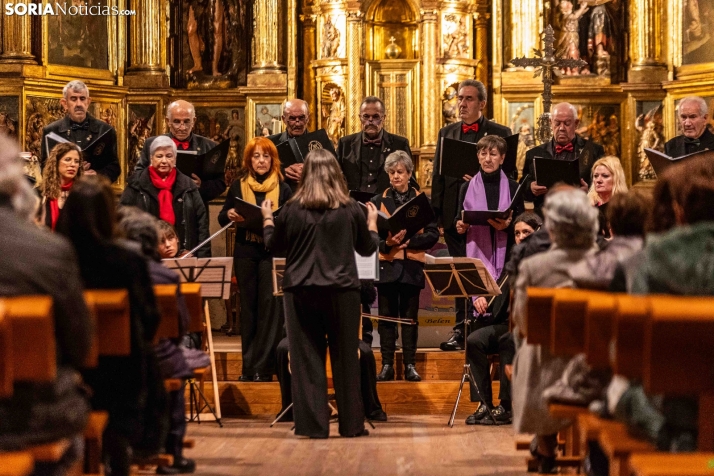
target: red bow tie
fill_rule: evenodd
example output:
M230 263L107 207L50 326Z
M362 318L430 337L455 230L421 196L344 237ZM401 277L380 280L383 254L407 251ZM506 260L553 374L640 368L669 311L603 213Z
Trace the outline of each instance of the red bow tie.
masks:
M559 154L565 151L570 152L574 150L572 142L569 143L565 145L560 145L556 144L555 146L555 150L556 154Z
M469 125L469 124L462 123L461 127L462 131L464 134L470 132L468 131L478 132L479 128L479 126L478 122L474 123Z
M172 139L175 144L177 148L181 148L183 150L188 150L188 149L190 145L189 141L180 141L175 138L172 137Z

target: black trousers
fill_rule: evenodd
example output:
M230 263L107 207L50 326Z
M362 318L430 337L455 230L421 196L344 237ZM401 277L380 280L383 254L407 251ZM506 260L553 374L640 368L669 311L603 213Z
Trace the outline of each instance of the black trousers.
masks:
M319 438L329 437L329 411L327 403L327 381L325 369L328 339L336 398L339 411L339 433L344 436L356 435L364 431L364 411L360 390L360 373L358 357L358 335L361 318L360 294L358 289L340 289L325 287L303 287L284 291L284 303L292 374L291 391L294 403L295 434Z
M282 308L279 297L273 296L272 270L272 258L257 259L243 258L234 258L235 273L240 291L240 308L242 353L243 359L242 374L248 376L258 374L262 376L272 376L275 371L274 351L281 337L283 322Z
M486 403L493 406L493 399L488 355L499 353L499 361L512 362L512 355L506 339L501 338L508 335L508 323L482 326L477 323L471 327L479 327L470 333L467 339L467 349L471 372ZM500 372L500 386L499 397L502 401L511 402L510 380L506 376L502 368ZM470 386L471 402L477 402L481 401L472 383ZM505 352L501 360L501 350Z
M449 252L449 256L454 257L464 257L466 254L465 234L458 234L455 228L444 229L444 238ZM472 312L473 306L470 299L458 297L454 299L454 307L456 311L456 320L453 328L454 332L463 333L464 325L464 321L466 314Z
M168 392L170 411L170 423L169 430L166 441L166 452L174 456L175 459L180 459L183 454L183 443L186 431L185 404L185 395L183 390Z
M420 288L413 285L398 283L377 284L378 292L378 298L379 314L386 317L393 317L410 318L416 321L416 325L403 325L401 329L404 364L415 364L418 336L418 313ZM383 321L379 320L377 325L380 336L380 348L382 355L382 363L393 365L396 347L397 331L397 323Z
M359 360L360 373L361 377L360 382L360 388L365 414L368 418L373 415L382 411L382 407L377 392L376 367L376 363L373 351L367 343L360 339L359 344L360 355ZM276 350L277 373L281 391L281 401L282 405L281 412L292 403L291 383L292 377L289 368L288 355L289 347L287 337L280 341ZM293 419L292 409L284 415L284 420L289 421Z

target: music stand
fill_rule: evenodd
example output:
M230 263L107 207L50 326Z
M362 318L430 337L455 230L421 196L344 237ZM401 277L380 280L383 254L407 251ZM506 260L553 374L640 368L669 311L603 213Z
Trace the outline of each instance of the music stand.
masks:
M203 298L215 298L228 299L230 294L231 277L233 265L233 258L229 257L219 258L196 258L166 259L162 261L169 268L174 270L179 275L181 282L193 282L201 284L201 293ZM208 349L211 365L212 381L214 400L214 407L211 406L195 380L190 379L190 404L191 412L189 416L189 421L200 421L200 414L203 409L208 408L217 423L222 427L220 401L220 395L218 390L216 366L208 301L204 301L204 310L207 332ZM199 408L196 391L205 405ZM196 415L192 414L194 401L196 405Z
M499 287L480 259L470 258L436 257L427 254L424 271L426 279L432 289L434 297L451 297L468 299L472 296L496 296L502 294ZM475 380L472 375L468 358L467 346L469 317L465 315L464 324L464 362L460 386L452 412L447 426L453 427L454 421L464 384L467 379L473 384L482 403L486 407L494 425L498 425Z

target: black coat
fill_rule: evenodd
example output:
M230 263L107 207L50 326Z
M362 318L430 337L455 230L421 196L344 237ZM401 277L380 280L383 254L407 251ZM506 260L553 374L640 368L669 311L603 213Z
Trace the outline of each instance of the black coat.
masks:
M461 185L465 182L460 178L455 178L439 174L441 160L440 153L442 138L447 138L461 140L461 121L443 127L439 132L436 147L436 151L433 163L432 197L432 206L436 214L438 223L446 229L454 228L454 219L457 213L458 205L458 197ZM512 135L510 128L485 119L479 124L483 125L476 134L474 142L489 134L505 138ZM473 159L478 165L478 159L474 155Z
M235 235L234 257L247 258L256 258L260 259L270 257L270 252L266 249L262 239L262 231L258 230L253 233L261 238L261 241L254 241L247 239L247 230L242 227L237 227ZM218 222L222 227L227 225L230 221L228 217L228 211L235 208L236 198L243 199L241 188L241 180L235 180L231 186L225 200L223 207L218 216ZM289 185L284 182L280 182L279 187L279 207L283 206L292 196L292 191ZM260 203L255 204L260 206Z
M207 208L207 203L219 196L226 190L226 184L223 178L202 180L199 190L202 199ZM193 133L190 138L189 151L194 151L198 154L204 154L217 146L217 143L207 138ZM150 149L152 142L159 136L154 136L146 140L139 159L134 170L134 174L139 173L150 165ZM162 134L167 137L173 137L170 133Z
M45 139L45 135L52 132L75 143L79 142L80 147L84 148L97 138L106 132L109 136L109 141L110 147L98 152L104 155L109 154L109 160L107 164L100 169L96 169L93 163L91 168L99 174L106 176L111 182L115 182L119 176L121 172L117 151L117 139L116 132L112 126L87 114L87 118L89 122L89 126L88 130L82 130L72 131L70 118L67 116L50 124L43 129L43 136L41 142L41 165L43 168L46 160L50 153L47 149ZM90 150L84 152L83 157L86 162L92 163L92 156L94 151Z
M207 212L196 185L189 177L177 170L173 191L173 207L176 220L175 227L180 243L180 248L190 250L209 237L209 229ZM159 218L158 191L151 181L148 168L132 176L120 199L122 205L135 206ZM196 252L196 257L211 257L211 252L210 242Z
M292 137L288 135L287 131L283 131L282 133L274 134L267 137L267 139L271 140L276 146L290 139ZM298 181L293 180L285 176L285 167L281 162L281 171L284 177L285 181L290 187L293 192L297 190L298 185ZM306 128L305 134L307 134L308 132Z
M425 288L425 279L423 271L424 262L408 259L396 259L392 261L380 260L380 276L376 284L397 283L413 285L421 288ZM414 235L409 241L407 249L417 251L425 251L432 248L439 238L439 232L435 221L424 227L423 233ZM372 202L380 211L383 204L391 216L397 207L393 197L392 189L388 188L387 196L383 198L381 193L372 198ZM379 252L386 254L391 252L392 247L386 245L387 234L380 235ZM408 195L410 200L417 196L416 190L411 188Z
M362 174L362 169L361 152L363 137L363 131L340 138L337 151L337 158L347 182L349 190L360 190L360 185ZM390 186L389 177L387 173L384 169L384 163L388 155L393 152L399 150L405 151L412 159L412 154L409 145L408 139L383 130L381 150L379 157L379 170L377 178L377 186L376 190L381 192ZM410 184L418 189L418 184L412 179Z
M665 153L672 157L678 157L705 150L714 150L714 134L706 128L701 136L699 137L700 145L695 147L694 146L690 147L688 152L686 145L686 138L684 135L680 135L668 141L665 145Z
M533 202L535 211L539 211L543 206L545 195L535 196L531 190L531 185L535 180L535 174L533 168L533 160L535 157L554 158L553 141L548 142L527 151L526 156L524 170L524 178L527 173L528 175L527 181L520 180L524 183L524 196L525 200ZM575 143L575 150L578 157L580 170L580 176L589 186L591 182L591 172L594 162L605 155L603 147L601 145L585 139L576 134Z

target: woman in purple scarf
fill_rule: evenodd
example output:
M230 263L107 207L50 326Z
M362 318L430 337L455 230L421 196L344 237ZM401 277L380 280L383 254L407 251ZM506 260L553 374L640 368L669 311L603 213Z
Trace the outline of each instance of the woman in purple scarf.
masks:
M481 225L468 225L461 220L461 210L507 210L518 187L518 183L509 179L501 169L501 165L504 161L507 147L505 140L495 135L486 135L477 143L478 151L477 155L481 170L468 182L461 187L459 201L460 206L455 223L457 231L462 234L466 232L466 256L480 259L494 278L498 280L505 265L509 251L514 241L511 225L513 217L518 216L524 209L522 198L518 200L508 218L504 220L488 220L489 226ZM481 309L476 308L477 313L481 313Z

